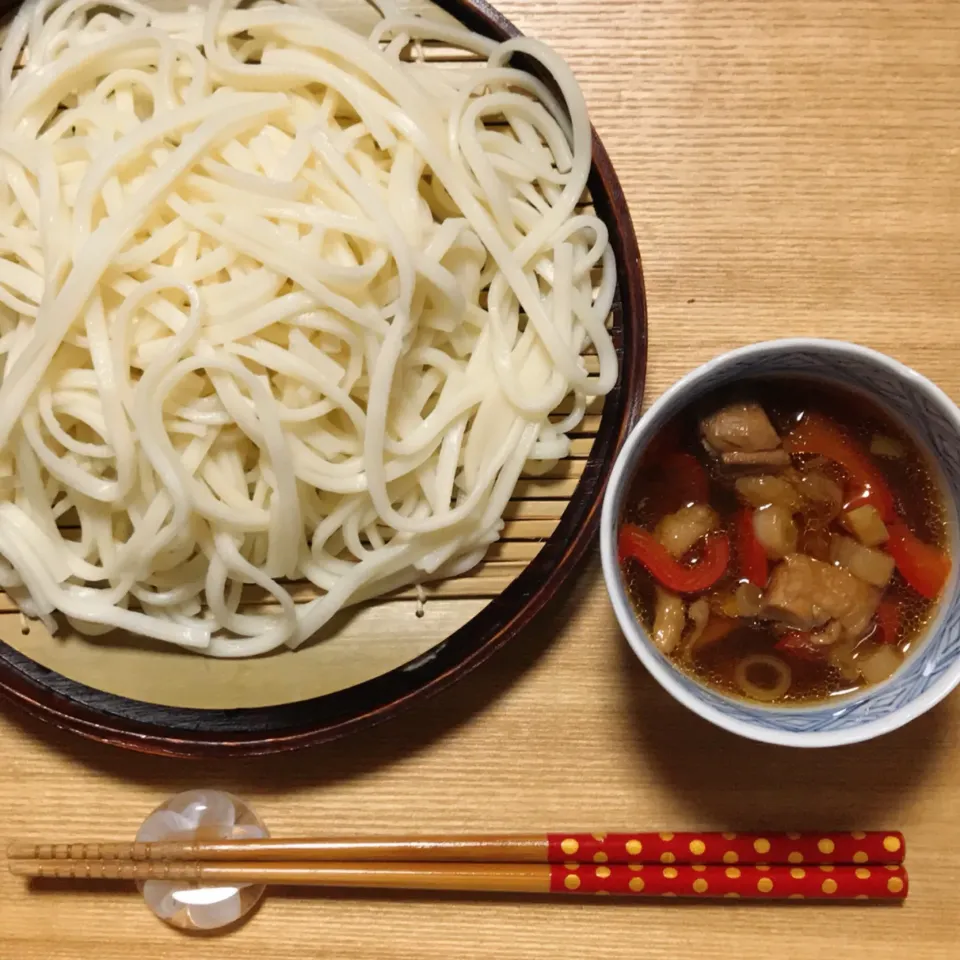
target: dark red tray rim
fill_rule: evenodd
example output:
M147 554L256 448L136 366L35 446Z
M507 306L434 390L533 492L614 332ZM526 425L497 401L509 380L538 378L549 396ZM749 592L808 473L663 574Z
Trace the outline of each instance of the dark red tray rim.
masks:
M187 758L255 756L292 750L328 741L385 720L417 700L435 694L476 667L524 629L537 616L571 576L593 542L598 527L603 494L617 452L640 413L645 379L647 348L647 311L640 255L626 200L606 150L593 132L593 163L589 184L597 212L608 225L618 268L618 287L614 310L614 334L621 365L620 380L605 402L601 422L585 469L554 533L517 579L475 617L425 654L378 677L332 694L291 703L258 708L227 709L192 709L158 705L107 693L48 670L0 640L0 694L33 716L90 739L146 753ZM475 31L498 40L521 34L519 29L483 0L437 0L438 5ZM0 9L13 10L17 4L0 2Z

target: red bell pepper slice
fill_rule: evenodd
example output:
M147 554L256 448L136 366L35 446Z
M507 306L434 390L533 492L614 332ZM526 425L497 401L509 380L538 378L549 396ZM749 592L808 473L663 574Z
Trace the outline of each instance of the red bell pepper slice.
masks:
M950 557L937 547L924 543L903 523L898 520L888 524L889 539L885 545L888 553L894 558L898 570L910 587L926 599L934 599L940 594L951 570Z
M886 523L897 519L893 495L881 472L848 434L843 429L823 415L813 412L806 414L784 440L784 447L792 454L813 454L823 456L840 464L849 476L852 485L859 488L855 498L858 505L873 503Z
M814 643L809 632L797 631L789 631L784 633L775 645L776 650L806 661L818 661L823 659L827 650L825 646Z
M896 602L890 599L884 599L879 604L876 615L877 627L873 638L879 643L888 644L896 643L900 631L901 617L899 606Z
M933 599L939 595L950 572L951 564L949 557L937 547L925 543L909 530L897 513L892 493L881 472L844 431L826 417L816 413L808 413L785 439L785 446L792 453L810 453L824 456L839 463L859 490L847 505L847 509L869 503L877 508L887 526L890 535L886 547L906 582L924 598Z
M756 536L753 520L754 511L750 508L745 507L738 511L735 521L736 543L740 577L762 589L766 586L768 575L768 558L765 549Z
M689 504L709 502L709 479L705 469L696 456L690 453L674 452L661 459L660 466L666 478L674 510Z
M729 539L725 533L715 531L705 538L701 557L693 565L688 565L674 558L651 533L633 524L625 524L621 529L618 540L618 550L621 563L631 558L636 560L657 580L666 588L678 593L695 593L706 589L718 581L727 569L730 557Z

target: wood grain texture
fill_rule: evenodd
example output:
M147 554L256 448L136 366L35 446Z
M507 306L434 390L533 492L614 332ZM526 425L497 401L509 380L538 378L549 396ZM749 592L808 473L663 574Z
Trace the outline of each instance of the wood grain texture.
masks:
M776 956L799 960L953 960L956 956L960 767L960 693L920 720L880 741L829 751L788 751L740 740L698 721L664 694L637 664L619 635L594 563L562 606L458 685L387 725L327 747L261 762L193 765L133 756L55 733L10 711L0 713L0 810L6 836L132 836L144 813L175 790L212 783L248 796L276 833L572 827L600 824L701 829L898 827L907 835L912 891L903 909L502 901L410 895L279 895L269 898L251 923L226 939L185 939L152 919L127 887L72 890L51 882L28 893L19 881L0 874L0 955L6 960L124 960L129 956L290 960L310 957L385 960L520 960L578 955L653 959ZM918 368L960 400L960 349L954 327L960 301L960 140L955 114L960 87L960 6L953 0L558 0L505 0L501 10L523 29L554 44L573 64L628 195L643 252L651 319L649 399L697 363L741 343L787 334L844 336L877 347Z

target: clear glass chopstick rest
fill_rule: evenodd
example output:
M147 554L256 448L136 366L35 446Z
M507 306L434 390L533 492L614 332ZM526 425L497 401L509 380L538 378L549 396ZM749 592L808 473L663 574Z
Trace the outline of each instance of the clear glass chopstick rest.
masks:
M180 792L155 809L142 824L136 836L136 841L203 840L254 838L265 838L270 835L264 823L246 802L226 792L205 789ZM147 880L137 884L150 910L167 924L188 931L210 931L237 924L253 910L264 893L264 885L234 883L216 887L204 886L195 883L158 880Z

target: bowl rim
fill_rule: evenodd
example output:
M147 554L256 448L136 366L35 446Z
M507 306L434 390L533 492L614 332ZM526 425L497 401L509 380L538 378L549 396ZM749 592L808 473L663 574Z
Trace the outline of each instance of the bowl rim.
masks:
M384 721L460 679L523 632L574 575L592 544L600 521L603 495L617 452L639 416L645 382L647 351L647 309L643 273L636 234L620 181L596 130L592 128L592 162L588 186L598 213L608 227L618 271L613 334L621 368L617 383L605 402L600 425L580 479L555 530L536 557L503 592L466 623L429 650L383 674L347 688L313 698L254 708L200 709L164 706L105 692L49 670L0 640L0 696L37 718L93 740L142 752L188 759L261 756L316 745ZM499 42L522 35L518 27L483 0L434 0L437 6L473 30ZM0 0L0 18L19 7L18 0Z
M905 364L868 346L838 339L815 337L790 337L761 341L724 352L689 372L668 388L643 414L621 449L608 482L602 511L600 535L601 560L605 585L619 624L630 647L656 681L678 701L704 719L725 730L759 742L805 748L831 747L858 743L893 731L933 708L960 683L960 655L956 658L934 685L881 718L837 730L806 732L774 729L728 715L711 704L691 694L677 679L682 673L655 649L637 617L622 580L615 544L621 498L636 460L652 437L648 425L662 412L686 405L685 399L703 380L741 358L787 355L795 349L814 350L868 361L924 393L950 423L960 437L960 411L947 394L931 380ZM942 605L926 636L938 630L947 607ZM746 711L764 711L770 708L739 701ZM886 688L886 682L870 689L858 702L868 701L872 693Z

